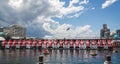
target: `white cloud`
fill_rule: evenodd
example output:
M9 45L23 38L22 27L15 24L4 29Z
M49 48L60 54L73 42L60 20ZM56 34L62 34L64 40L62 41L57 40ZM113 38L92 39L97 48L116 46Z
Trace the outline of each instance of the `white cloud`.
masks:
M90 26L91 25L79 26L75 28L72 28L75 26L71 24L67 24L65 23L61 24L57 21L53 20L52 18L56 17L59 18L70 17L72 18L80 16L84 11L85 7L81 5L78 3L83 2L85 2L81 4L87 4L88 2L88 0L84 0L80 1L78 0L74 0L70 1L69 5L68 7L64 7L65 3L66 2L62 2L58 0L9 0L8 2L7 0L5 4L4 2L4 6L0 6L0 20L2 17L2 22L4 22L4 24L9 24L20 23L27 27L27 33L33 36L44 37L53 37L62 38L64 37L73 38L81 36L87 36L87 35L92 33L92 29L91 31ZM67 28L70 28L70 30L66 31ZM74 5L75 4L79 4L78 6Z
M25 12L25 11L29 14L37 14L35 13L39 14L37 13L42 14L44 15L42 16L55 17L62 18L64 16L71 15L75 16L73 15L77 13L79 12L79 13L83 11L84 10L84 6L80 5L76 6L72 4L76 4L83 1L75 0L70 1L69 6L68 7L64 7L65 3L66 2L62 2L58 0L34 0L36 1L32 0L9 0L8 4L14 9L17 11L15 12Z
M78 17L84 12L79 12L71 16L70 15L66 17L71 18Z
M74 28L72 28L73 26L69 24L58 25L56 26L57 28L56 29L52 29L50 24L46 23L48 24L44 24L44 29L54 35L53 36L52 38L73 38L86 37L95 37L95 35L93 35L93 33L91 29L90 30L90 25L86 25L81 27L81 26ZM67 28L70 28L70 30L67 30Z
M117 1L118 0L106 0L102 5L102 9L103 9L109 6Z
M16 9L20 8L22 3L23 3L23 0L9 0L9 3L8 4L12 6L12 7Z
M88 4L89 2L89 0L84 0L79 3L80 4Z
M67 7L63 7L65 3L66 2L61 2L58 0L51 0L53 1L50 0L51 6L52 6L51 10L53 11L53 8L55 12L56 10L58 12L56 16L56 17L61 18L64 16L70 15L68 14L75 16L73 15L84 10L84 7L80 5L79 6L75 6L72 4L75 4L79 2L79 0L74 0L70 1L69 6Z
M73 5L79 3L79 0L71 0L68 7L70 7L75 6Z

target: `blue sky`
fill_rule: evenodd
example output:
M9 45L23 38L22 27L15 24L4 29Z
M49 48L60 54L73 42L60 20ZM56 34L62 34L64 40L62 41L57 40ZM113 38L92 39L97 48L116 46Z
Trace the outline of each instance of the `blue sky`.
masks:
M111 30L111 32L116 31L114 30L120 29L120 21L119 23L120 17L120 1L118 0L0 0L0 26L7 26L13 24L20 24L27 28L27 36L31 36L45 38L70 38L89 37L99 37L99 32L102 27L103 24L107 24ZM70 30L67 30L65 29L70 28Z
M102 4L106 1L104 0L92 0L88 1L91 2L85 6L89 8L87 8L86 8L85 12L78 17L76 18L72 18L58 19L57 20L61 22L59 23L69 23L75 25L73 26L77 26L81 25L82 26L87 24L92 26L91 27L95 32L97 30L98 31L102 28L102 24L107 24L111 30L112 31L117 30L115 29L120 29L120 21L119 23L120 17L119 19L120 15L120 1L118 1L104 9L101 8ZM90 9L91 8L94 7L95 9L94 10ZM61 1L66 1L64 0L63 0ZM68 1L67 4L68 6Z

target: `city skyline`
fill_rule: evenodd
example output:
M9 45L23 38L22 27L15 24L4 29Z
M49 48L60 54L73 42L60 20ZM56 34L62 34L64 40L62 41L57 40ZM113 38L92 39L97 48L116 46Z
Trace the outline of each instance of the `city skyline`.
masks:
M21 24L27 28L27 36L46 37L67 38L86 37L93 37L100 36L100 29L101 29L103 24L107 24L112 33L114 31L115 31L120 28L119 26L120 24L119 19L120 21L120 4L119 6L120 2L119 0L35 0L37 1L31 0L32 1L26 0L27 1L21 0L1 0L0 5L0 26L5 26L13 24Z

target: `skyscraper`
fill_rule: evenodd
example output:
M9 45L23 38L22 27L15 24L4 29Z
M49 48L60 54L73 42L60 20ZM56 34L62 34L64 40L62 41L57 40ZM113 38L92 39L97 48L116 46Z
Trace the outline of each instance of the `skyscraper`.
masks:
M118 35L119 38L120 36L120 29L118 30L116 30L116 32Z
M0 32L3 32L3 27L0 27Z
M107 24L103 24L103 27L100 31L100 38L109 38L110 36L110 29L107 28Z

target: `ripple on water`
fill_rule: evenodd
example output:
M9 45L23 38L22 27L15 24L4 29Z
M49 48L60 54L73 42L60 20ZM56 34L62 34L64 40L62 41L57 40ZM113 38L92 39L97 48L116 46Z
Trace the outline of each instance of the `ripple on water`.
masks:
M94 56L94 57L90 55L91 51L90 49L90 51L84 50L49 50L50 54L45 56L44 55L44 60L46 63L47 64L103 64L104 60L104 56L107 54L110 54L112 58L112 63L115 64L119 64L120 60L120 49L118 49L118 53L114 53L111 51L106 50L100 51L94 50L97 52L97 56ZM42 51L38 50L28 50L30 49L24 50L9 50L5 49L7 50L0 50L0 64L34 64L38 63L38 56L43 53Z

